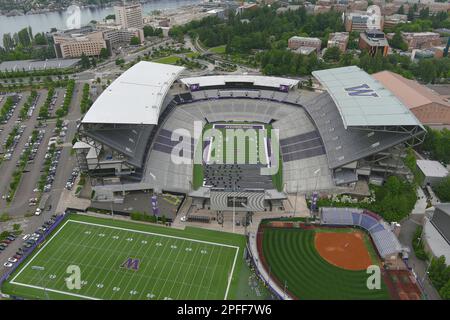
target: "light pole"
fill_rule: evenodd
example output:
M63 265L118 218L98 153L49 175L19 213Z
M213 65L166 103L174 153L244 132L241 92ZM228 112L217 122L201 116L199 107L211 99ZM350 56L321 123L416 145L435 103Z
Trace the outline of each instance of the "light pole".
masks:
M232 230L234 234L235 231L235 196L236 182L237 181L233 180L233 210L232 225L233 223Z
M311 200L311 205L310 210L312 215L313 214L313 210L314 198L315 197L317 192L317 188L318 174L320 173L321 169L322 168L319 168L314 171L314 175L316 178L315 185L313 193Z

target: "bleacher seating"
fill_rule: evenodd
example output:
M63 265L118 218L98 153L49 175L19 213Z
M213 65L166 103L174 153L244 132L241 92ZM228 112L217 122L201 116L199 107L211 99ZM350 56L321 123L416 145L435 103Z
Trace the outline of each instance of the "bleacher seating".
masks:
M380 255L383 257L401 252L401 246L397 238L390 229L388 224L384 222L380 216L370 211L352 208L321 208L321 220L323 225L329 225L340 226L344 225L360 227L368 231L371 236Z

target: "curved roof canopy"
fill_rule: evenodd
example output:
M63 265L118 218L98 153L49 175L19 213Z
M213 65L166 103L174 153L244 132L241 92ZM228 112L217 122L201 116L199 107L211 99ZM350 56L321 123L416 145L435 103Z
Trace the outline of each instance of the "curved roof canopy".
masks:
M200 87L217 86L224 86L228 83L233 83L246 82L251 83L255 86L260 86L278 88L282 85L292 87L298 84L299 80L278 77L274 77L251 75L217 75L215 76L207 76L184 78L180 80L183 83L188 86L193 85L199 85Z
M183 67L141 61L126 71L113 82L97 99L83 118L82 123L99 123L122 124L157 124L161 106L168 91L173 83L184 69Z
M364 71L355 66L315 71L312 73L328 91L338 109L344 124L344 128L355 126L421 126L421 124L408 108L377 80Z

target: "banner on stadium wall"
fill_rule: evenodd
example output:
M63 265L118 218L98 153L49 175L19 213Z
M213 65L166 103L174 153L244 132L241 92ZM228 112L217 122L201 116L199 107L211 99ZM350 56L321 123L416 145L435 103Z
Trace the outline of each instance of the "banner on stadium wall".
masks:
M158 215L159 213L158 202L156 194L155 196L154 194L151 198L152 210L154 215Z

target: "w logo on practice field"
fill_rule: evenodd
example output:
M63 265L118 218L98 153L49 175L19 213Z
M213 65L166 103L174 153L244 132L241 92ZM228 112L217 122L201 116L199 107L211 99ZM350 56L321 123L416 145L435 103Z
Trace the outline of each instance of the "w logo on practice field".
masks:
M369 96L378 97L378 94L366 84L363 84L358 86L346 88L343 90L347 91L349 96L362 96L364 97Z
M129 270L133 270L136 271L139 269L139 265L140 261L139 259L129 258L127 260L122 263L121 268L125 268Z

